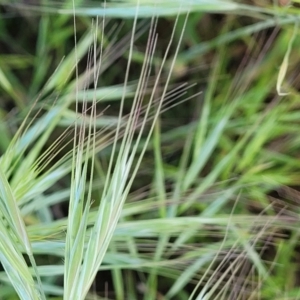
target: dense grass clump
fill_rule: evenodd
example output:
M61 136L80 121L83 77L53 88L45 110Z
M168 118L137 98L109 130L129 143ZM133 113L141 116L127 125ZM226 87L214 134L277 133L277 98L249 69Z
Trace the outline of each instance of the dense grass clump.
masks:
M299 224L300 137L299 130L300 111L299 100L299 1L232 1L228 0L154 1L137 0L111 1L45 1L1 1L0 46L0 299L63 299L67 300L96 299L161 299L212 299L300 299Z

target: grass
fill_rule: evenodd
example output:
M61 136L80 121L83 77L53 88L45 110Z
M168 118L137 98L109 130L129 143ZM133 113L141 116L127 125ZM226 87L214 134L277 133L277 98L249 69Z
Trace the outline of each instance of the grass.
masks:
M161 1L156 4L140 1L107 2L104 7L94 1L35 2L1 1L0 44L1 137L0 142L0 221L1 299L184 299L300 299L299 278L299 156L298 45L298 10L296 1L290 6L244 1L194 1L187 5L177 1Z

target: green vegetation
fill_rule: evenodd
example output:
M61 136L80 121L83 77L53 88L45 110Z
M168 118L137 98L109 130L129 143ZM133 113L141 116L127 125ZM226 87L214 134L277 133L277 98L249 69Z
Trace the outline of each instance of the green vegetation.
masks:
M300 147L299 62L299 1L285 2L216 0L172 1L125 0L121 1L8 1L2 0L0 26L0 300L57 299L177 300L252 299L273 300L300 299L299 219L300 215Z

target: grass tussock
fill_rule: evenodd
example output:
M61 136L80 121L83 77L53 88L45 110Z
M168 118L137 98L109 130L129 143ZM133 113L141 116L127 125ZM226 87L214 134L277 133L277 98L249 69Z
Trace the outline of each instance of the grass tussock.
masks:
M299 7L297 1L208 1L134 1L2 1L0 25L0 215L0 299L133 299L198 299L300 299L299 270L299 153L300 147L298 85Z

